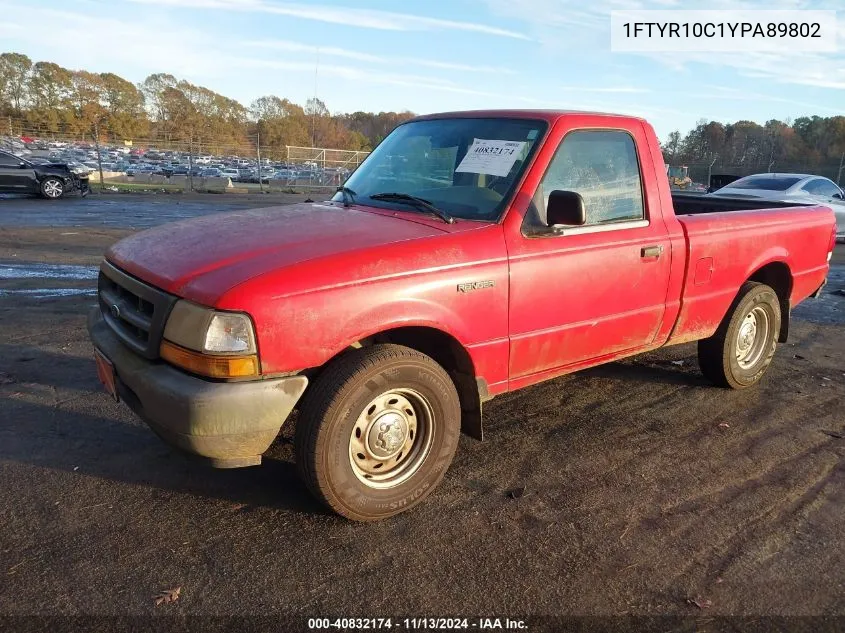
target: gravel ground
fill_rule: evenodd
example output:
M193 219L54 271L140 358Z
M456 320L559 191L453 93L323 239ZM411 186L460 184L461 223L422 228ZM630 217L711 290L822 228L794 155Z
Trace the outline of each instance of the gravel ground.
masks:
M4 616L58 616L53 620L5 620L7 631L40 625L52 631L86 623L65 616L273 616L269 628L307 628L307 616L417 616L467 616L469 628L479 628L479 617L608 616L601 620L530 620L530 629L637 628L619 616L682 617L649 621L651 630L840 629L845 625L845 295L845 256L838 251L825 296L795 309L790 342L780 347L768 375L759 387L739 393L710 387L698 373L694 346L680 346L598 368L494 399L485 406L485 442L462 438L456 459L440 488L419 508L378 524L357 525L326 513L312 501L294 474L290 422L260 468L217 472L171 451L127 410L100 392L84 325L100 253L113 241L139 228L180 217L290 201L268 196L143 196L115 195L63 201L0 199L0 526L0 613ZM155 606L154 595L180 586L179 600ZM104 631L119 620L92 620ZM224 620L205 620L204 631Z

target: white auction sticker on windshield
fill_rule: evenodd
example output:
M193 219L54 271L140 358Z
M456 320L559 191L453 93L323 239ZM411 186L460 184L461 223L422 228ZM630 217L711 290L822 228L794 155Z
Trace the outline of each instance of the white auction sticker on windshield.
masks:
M455 171L492 175L502 177L507 176L514 164L521 157L526 141L514 141L479 139L475 139L469 150Z

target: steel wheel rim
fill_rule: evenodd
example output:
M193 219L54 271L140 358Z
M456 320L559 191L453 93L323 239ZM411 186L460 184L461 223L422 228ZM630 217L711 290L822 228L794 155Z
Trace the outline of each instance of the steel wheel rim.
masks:
M57 181L52 179L44 182L44 192L47 197L52 198L56 198L60 196L62 192L62 185Z
M738 365L743 369L748 369L757 364L766 352L766 346L769 336L770 322L768 314L763 307L758 306L752 309L744 318L740 324L737 335L735 346L735 354Z
M395 487L406 481L417 472L429 454L433 438L434 420L432 408L427 399L415 390L402 388L390 390L372 399L363 409L352 428L349 441L349 455L351 467L357 479L370 488L387 489Z

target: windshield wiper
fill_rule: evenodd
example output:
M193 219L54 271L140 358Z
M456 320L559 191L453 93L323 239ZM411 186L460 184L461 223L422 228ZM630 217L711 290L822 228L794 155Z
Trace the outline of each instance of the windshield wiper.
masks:
M376 200L403 202L435 215L448 224L453 224L456 220L446 212L432 205L430 201L419 197L408 194L396 192L384 192L370 195L369 198Z
M348 207L353 204L355 204L355 200L356 192L349 188L345 186L341 186L336 189L336 191L342 194L343 207Z

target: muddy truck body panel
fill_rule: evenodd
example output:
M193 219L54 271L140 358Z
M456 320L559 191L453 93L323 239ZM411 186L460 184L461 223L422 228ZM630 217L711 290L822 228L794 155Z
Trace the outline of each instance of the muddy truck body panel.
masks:
M765 210L765 221L760 222L760 212L756 210L686 216L678 216L687 241L687 272L680 297L681 310L668 342L674 344L706 338L713 334L736 296L736 289L748 280L763 280L778 291L784 314L816 291L824 283L829 270L828 257L830 242L830 218L824 207Z
M501 390L507 386L507 321L508 266L501 228L497 224L466 222L448 226L417 215L379 210L340 209L315 202L299 205L230 213L160 227L117 243L107 255L108 260L134 275L150 280L169 293L209 307L249 313L255 324L263 375L269 376L319 367L350 346L384 331L405 327L427 327L439 330L456 340L471 354L476 373ZM198 230L222 242L221 247L209 250L190 248ZM482 291L458 291L459 286L482 279L489 283ZM331 325L325 321L330 312Z
M701 370L716 383L743 389L759 380L788 331L790 309L824 286L835 241L835 218L830 208L780 204L770 208L686 195L676 215L659 142L649 123L634 117L562 111L484 111L428 115L398 126L329 201L205 216L140 232L114 245L105 255L98 306L88 320L102 381L170 443L213 460L218 467L256 464L291 411L298 408L297 455L310 488L337 512L354 519L382 518L418 503L439 481L458 443L453 434L462 428L480 439L482 402L494 396L577 370L668 345L698 340Z

